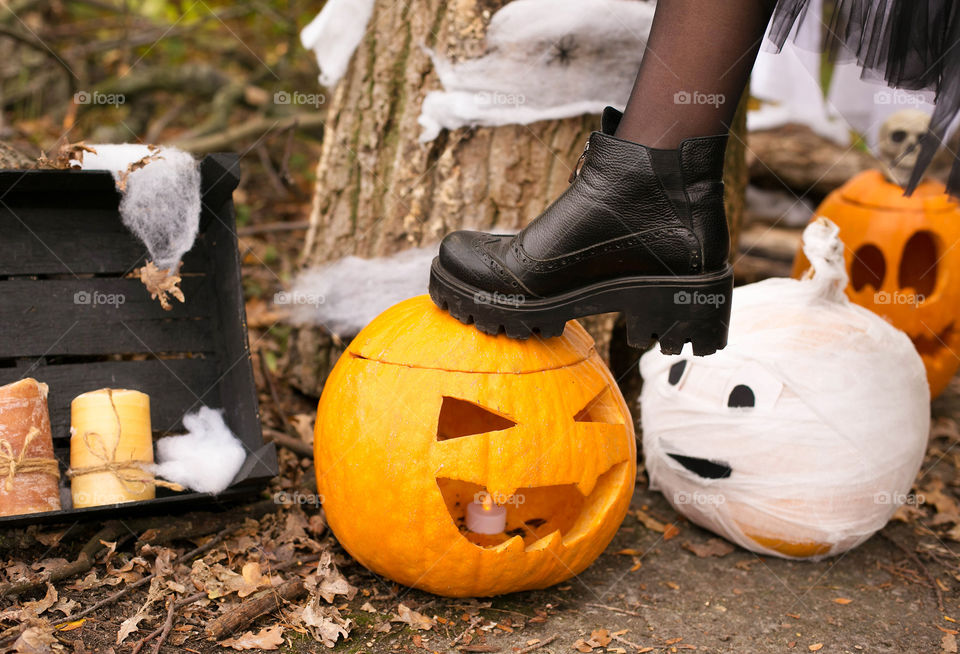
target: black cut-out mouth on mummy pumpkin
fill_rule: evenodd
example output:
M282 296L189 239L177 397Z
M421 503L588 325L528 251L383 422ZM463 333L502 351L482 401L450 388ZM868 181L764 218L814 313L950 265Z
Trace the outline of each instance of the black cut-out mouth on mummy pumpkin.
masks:
M496 549L517 538L521 539L526 552L540 550L560 541L567 546L594 527L593 522L616 497L630 462L621 460L599 474L588 493L583 493L576 482L516 488L509 497L491 497L485 485L471 481L440 477L436 481L450 516L463 537L478 547ZM506 432L517 425L512 419L462 399L444 396L438 421L437 440L441 442L496 432ZM489 497L506 509L506 526L503 532L496 534L477 534L466 528L467 505L483 497ZM573 416L573 422L623 425L623 419L608 388L604 389Z
M668 453L668 456L679 463L686 469L703 478L710 479L718 479L729 478L732 473L732 469L727 463L672 453Z

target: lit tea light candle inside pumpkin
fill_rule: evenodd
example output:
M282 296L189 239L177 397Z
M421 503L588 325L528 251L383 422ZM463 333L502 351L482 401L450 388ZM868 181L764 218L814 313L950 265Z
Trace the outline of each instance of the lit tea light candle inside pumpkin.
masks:
M58 486L59 470L54 454L47 403L47 385L28 378L0 387L0 515L6 516L60 510L61 506Z
M489 493L483 495L483 501L474 501L467 505L466 522L467 529L478 534L500 534L506 529L506 508L494 503Z
M72 479L71 490L74 508L150 499L156 497L153 475L142 469L154 461L149 399L147 395L138 391L122 389L101 389L77 396L71 403L71 422L70 475Z

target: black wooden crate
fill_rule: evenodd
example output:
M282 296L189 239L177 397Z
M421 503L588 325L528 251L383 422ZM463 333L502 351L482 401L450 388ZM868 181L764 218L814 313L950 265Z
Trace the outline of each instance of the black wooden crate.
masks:
M118 209L120 197L110 172L72 170L0 171L0 386L29 376L49 385L49 406L55 453L63 471L69 466L70 402L81 393L105 387L137 389L149 395L154 436L182 431L182 417L204 405L225 410L225 422L244 444L249 454L230 488L216 496L192 492L176 493L157 487L157 498L152 500L0 518L0 526L90 518L171 509L175 506L228 502L257 491L278 471L275 446L263 442L248 342L231 192L240 180L236 154L212 154L201 160L202 210L198 240L184 258L181 273L185 304L172 300L173 309L165 312L137 278L126 276L146 261L146 247L122 225ZM69 508L69 481L61 477L61 501ZM124 303L101 303L122 294Z

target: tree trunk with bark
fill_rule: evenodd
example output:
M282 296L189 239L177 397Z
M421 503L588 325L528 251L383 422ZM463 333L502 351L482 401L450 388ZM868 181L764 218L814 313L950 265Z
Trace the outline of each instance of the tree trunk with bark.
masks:
M597 115L523 125L469 128L442 132L434 142L421 144L417 120L425 93L440 87L426 48L450 59L474 58L484 53L484 35L491 16L506 2L498 0L417 0L409 4L377 0L365 37L357 49L346 73L328 100L322 153L317 169L316 190L301 263L309 267L352 254L365 257L381 256L439 241L446 233L458 229L521 229L567 187L569 175L591 131L599 127ZM330 369L346 345L320 328L298 328L291 334L285 368L292 383L308 394L318 395ZM608 346L612 318L608 316L588 321L603 353Z

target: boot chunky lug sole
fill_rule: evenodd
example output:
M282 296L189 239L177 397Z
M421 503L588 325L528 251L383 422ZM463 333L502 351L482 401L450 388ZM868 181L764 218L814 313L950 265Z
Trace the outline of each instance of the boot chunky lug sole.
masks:
M432 264L429 288L430 296L437 305L465 324L473 324L484 333L496 335L502 332L511 338L524 339L536 333L545 338L560 336L567 320L607 312L621 312L626 315L627 339L631 346L642 348L648 346L651 339L658 340L663 354L679 354L687 341L692 343L694 354L700 356L711 354L726 346L733 285L733 269L728 265L721 271L701 275L667 276L628 276L594 284L546 298L527 298L520 294L491 293L471 286L448 274L436 258Z

